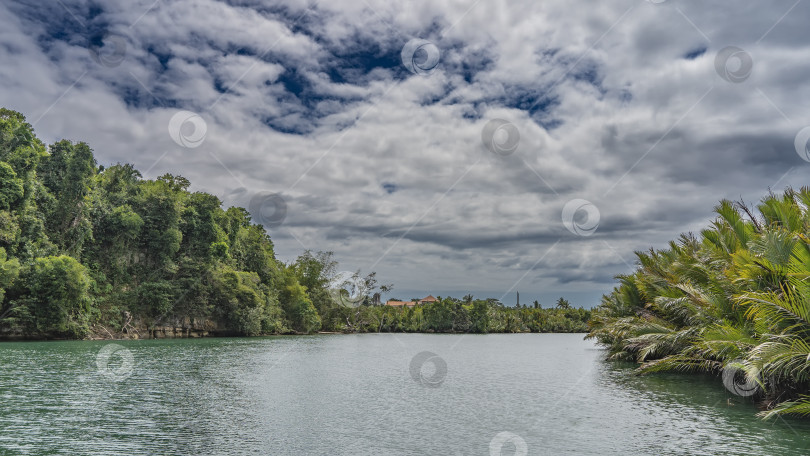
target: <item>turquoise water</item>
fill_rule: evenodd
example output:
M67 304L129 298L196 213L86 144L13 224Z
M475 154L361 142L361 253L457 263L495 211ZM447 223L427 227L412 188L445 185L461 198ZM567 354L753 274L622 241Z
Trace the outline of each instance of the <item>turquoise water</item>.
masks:
M370 334L237 339L197 339L109 342L84 341L0 343L0 455L34 454L65 455L244 455L266 454L439 455L539 454L604 455L804 455L810 453L810 421L780 419L764 422L755 417L756 407L724 389L719 378L670 375L638 378L627 367L602 361L603 353L579 334L470 335Z

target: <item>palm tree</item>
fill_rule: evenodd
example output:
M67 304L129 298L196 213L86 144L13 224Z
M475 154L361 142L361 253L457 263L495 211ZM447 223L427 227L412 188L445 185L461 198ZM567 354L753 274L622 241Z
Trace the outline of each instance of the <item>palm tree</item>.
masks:
M769 194L755 209L725 200L715 207L717 218L697 236L686 234L671 242L667 249L636 252L638 267L633 274L618 277L619 285L603 299L591 320L589 337L608 348L609 358L638 361L638 374L647 374L663 371L697 371L718 373L726 367L740 367L751 382L757 382L762 388L759 398L767 410L760 415L766 418L786 414L810 416L810 262L810 187L798 190L788 189L781 195Z

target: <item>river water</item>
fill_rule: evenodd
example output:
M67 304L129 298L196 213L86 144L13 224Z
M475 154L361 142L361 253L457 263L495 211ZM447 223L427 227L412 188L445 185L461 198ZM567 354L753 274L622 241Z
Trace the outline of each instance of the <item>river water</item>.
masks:
M301 336L240 339L200 339L106 342L0 342L0 455L276 455L280 454L425 455L810 455L810 420L759 420L754 405L724 389L720 378L676 375L633 376L629 366L603 361L604 352L575 334L461 335L371 334Z

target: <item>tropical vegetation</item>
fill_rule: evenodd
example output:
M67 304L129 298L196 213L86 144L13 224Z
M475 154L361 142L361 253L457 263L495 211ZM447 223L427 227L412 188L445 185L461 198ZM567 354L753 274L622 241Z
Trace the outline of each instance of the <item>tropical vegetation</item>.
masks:
M437 302L402 308L386 306L362 306L355 308L337 307L327 314L335 326L331 330L340 331L365 332L432 332L455 333L517 333L524 332L545 333L549 332L568 333L585 333L592 311L581 308L549 308L522 306L513 307L504 305L496 299L474 299L470 294L461 299L450 297L439 298Z
M580 309L508 308L493 300L443 298L438 302L416 308L398 309L378 305L377 292L391 292L391 285L378 285L375 272L362 276L358 270L346 280L363 291L346 303L337 263L330 252L304 252L289 265L278 260L269 234L241 207L224 208L216 195L188 190L191 182L179 175L165 174L155 179L145 179L132 164L98 165L88 144L63 140L47 146L37 138L22 113L0 108L0 338L154 337L167 328L180 329L180 334L202 334L247 336L284 333L395 331L472 332L585 331L590 312Z
M610 294L605 295L592 316L589 335L607 348L611 359L636 362L639 375L665 371L715 373L732 373L725 379L736 384L747 383L758 387L752 397L762 408L761 416L810 415L810 262L810 188L788 189L780 194L769 193L757 206L723 200L715 207L716 217L700 234L683 234L665 248L636 253L638 266L633 273L618 277L619 283Z

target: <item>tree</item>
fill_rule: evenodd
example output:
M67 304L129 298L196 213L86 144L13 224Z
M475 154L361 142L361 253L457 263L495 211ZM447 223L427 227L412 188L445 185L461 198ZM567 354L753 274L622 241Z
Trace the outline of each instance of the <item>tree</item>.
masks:
M24 194L23 180L18 178L15 172L9 164L4 162L0 162L0 210L9 210L16 206L22 199Z
M449 299L444 299L425 305L423 309L425 319L425 323L428 329L440 332L449 331L453 329L454 315L452 304Z
M220 207L221 203L216 196L200 192L195 192L185 197L183 203L183 211L179 220L179 228L181 232L181 249L185 255L207 263L218 250L220 257L224 257L223 247L214 248L213 245L220 243L227 247L225 231L220 227L220 219L223 214Z
M226 330L238 335L254 336L259 335L269 328L273 328L277 323L278 313L273 311L274 303L269 299L261 285L261 280L257 273L236 271L229 268L224 268L216 274L213 294L216 311L226 326Z
M151 277L160 277L171 271L174 265L175 254L180 250L182 233L179 228L183 206L182 202L183 194L175 183L173 175L170 179L163 175L163 179L153 181L147 181L141 184L137 197L133 202L135 210L144 221L139 238L139 251L145 255L144 261L140 263L140 275Z
M284 284L279 296L280 302L287 318L291 322L293 330L304 333L310 333L318 330L321 326L321 319L312 303L307 295L305 287L298 282L293 268L289 267L284 270Z
M236 269L251 272L256 272L262 280L265 285L277 288L281 285L280 266L275 257L273 244L270 238L262 228L250 223L250 215L242 208L231 207L225 212L225 216L221 220L228 240L230 256Z
M489 309L488 301L480 300L475 300L472 304L472 308L470 311L471 331L477 333L488 333L490 324Z
M7 290L14 282L18 278L20 270L20 266L17 259L8 259L4 248L0 248L0 328L2 328L3 323L3 319L9 315L14 307L14 305L4 305L4 298Z
M81 338L89 332L89 322L94 309L89 295L90 281L85 267L72 257L64 256L38 258L30 269L26 270L21 279L22 285L26 290L24 301L32 318L31 324L36 331L43 336Z
M570 309L571 307L570 302L561 296L557 301L556 304L556 308L559 309Z
M45 158L37 169L44 185L54 197L45 209L47 213L46 224L49 238L63 247L62 251L70 254L79 258L84 242L92 236L91 228L85 199L90 192L96 170L96 163L91 149L86 143L80 142L75 144L63 139L51 146L49 155Z

